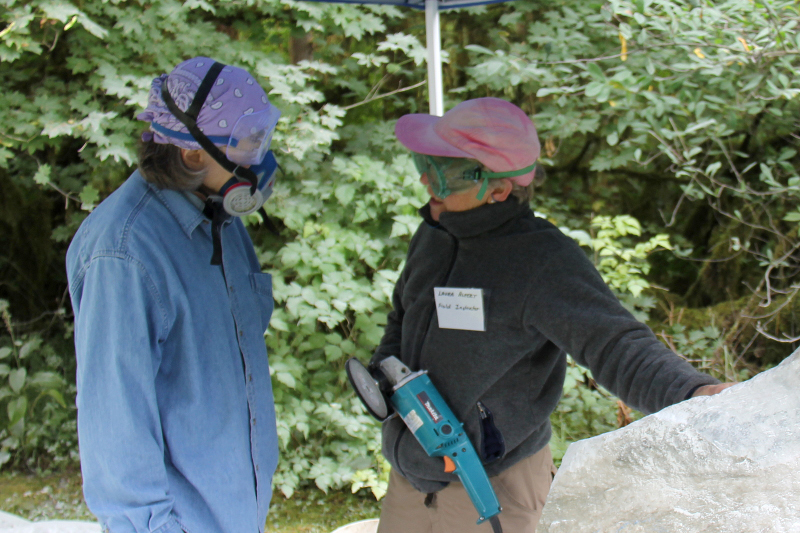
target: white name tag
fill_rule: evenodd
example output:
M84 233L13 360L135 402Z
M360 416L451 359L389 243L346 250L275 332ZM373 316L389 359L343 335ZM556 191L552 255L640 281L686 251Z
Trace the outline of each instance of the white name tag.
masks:
M479 331L485 331L485 320L483 296L483 289L474 289L443 287L435 287L434 291L438 320L440 328Z

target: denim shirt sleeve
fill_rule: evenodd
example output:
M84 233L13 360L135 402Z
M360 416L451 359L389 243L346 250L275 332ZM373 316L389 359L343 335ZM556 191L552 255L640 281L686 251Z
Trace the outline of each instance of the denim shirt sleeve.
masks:
M173 511L173 499L169 492L164 458L166 453L156 395L155 379L161 360L160 344L169 329L167 314L160 295L141 263L129 256L118 252L94 257L71 289L76 307L75 339L76 343L78 395L77 399L81 465L84 477L84 492L89 508L98 516L105 530L115 533L180 533L182 529Z

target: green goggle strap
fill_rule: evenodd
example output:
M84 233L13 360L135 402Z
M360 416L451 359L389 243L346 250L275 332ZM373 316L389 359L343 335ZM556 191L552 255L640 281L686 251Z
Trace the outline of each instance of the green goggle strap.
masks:
M534 163L526 167L517 171L494 172L479 172L478 179L483 179L483 182L476 198L480 200L485 194L488 188L489 179L496 179L519 176L534 170L536 163Z
M444 173L445 169L440 167L434 159L429 158L430 163L432 164L436 171L437 176L437 180L440 184L439 189L444 198L452 192L447 186L447 180Z

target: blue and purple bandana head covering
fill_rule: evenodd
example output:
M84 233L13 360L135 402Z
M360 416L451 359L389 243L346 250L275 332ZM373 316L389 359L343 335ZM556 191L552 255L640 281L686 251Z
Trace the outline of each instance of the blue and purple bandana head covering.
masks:
M263 159L280 113L269 101L265 92L248 72L238 67L225 66L219 74L197 116L197 126L213 143L219 146L230 160L243 165L257 164ZM205 76L215 61L206 57L197 57L180 63L169 75L163 74L153 80L145 111L137 115L137 119L150 123L150 129L142 134L142 141L169 144L188 149L202 149L201 145L194 139L185 125L170 112L161 95L162 86L165 82L170 95L181 110L186 111L191 104Z

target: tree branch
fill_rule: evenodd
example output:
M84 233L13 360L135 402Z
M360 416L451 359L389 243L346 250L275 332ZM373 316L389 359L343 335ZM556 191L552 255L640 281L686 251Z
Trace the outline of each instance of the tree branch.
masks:
M345 111L371 102L377 100L402 92L414 89L418 87L427 83L427 81L423 81L413 85L402 88L370 98L368 98L358 103L343 107L342 109Z

